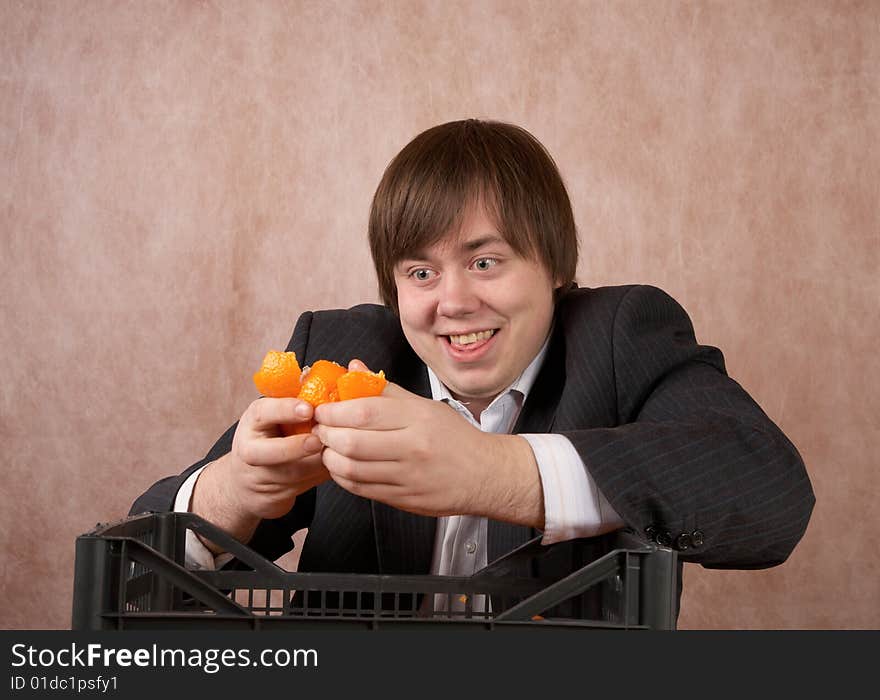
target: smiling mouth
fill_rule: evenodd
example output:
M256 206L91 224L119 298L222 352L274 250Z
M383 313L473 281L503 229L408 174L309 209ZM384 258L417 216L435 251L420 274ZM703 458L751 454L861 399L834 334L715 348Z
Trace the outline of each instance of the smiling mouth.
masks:
M451 345L460 347L464 347L489 340L495 333L497 329L487 330L465 334L448 335L447 337Z

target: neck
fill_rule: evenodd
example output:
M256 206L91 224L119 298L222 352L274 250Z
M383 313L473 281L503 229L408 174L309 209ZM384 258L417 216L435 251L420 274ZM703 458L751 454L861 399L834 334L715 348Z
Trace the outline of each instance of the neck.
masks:
M463 397L453 394L453 398L454 398L466 407L473 417L479 422L481 413L487 408L496 397L491 397L487 399L475 399L467 400Z

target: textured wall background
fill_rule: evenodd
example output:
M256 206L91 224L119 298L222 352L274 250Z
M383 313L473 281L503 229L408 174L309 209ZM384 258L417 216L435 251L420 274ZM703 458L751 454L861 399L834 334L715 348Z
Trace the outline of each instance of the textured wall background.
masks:
M3 482L0 512L0 627L61 628L69 626L75 537L98 522L120 517L146 485L195 461L255 396L250 377L268 347L283 346L300 311L377 300L364 232L371 195L388 160L417 132L442 121L470 116L511 120L531 130L556 156L571 192L583 243L581 284L650 282L666 288L690 310L700 340L723 348L731 371L802 450L819 500L806 537L787 564L771 570L718 572L687 566L682 628L880 628L880 546L878 542L878 309L880 274L880 4L873 2L214 2L4 2L0 3L0 222L2 253L0 350L4 359L0 431Z

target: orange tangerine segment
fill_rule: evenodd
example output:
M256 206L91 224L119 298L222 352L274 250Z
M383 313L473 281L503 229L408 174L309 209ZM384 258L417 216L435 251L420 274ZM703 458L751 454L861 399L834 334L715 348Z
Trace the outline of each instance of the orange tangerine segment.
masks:
M346 373L346 369L334 362L326 360L318 360L311 367L302 382L297 398L304 400L316 407L321 404L330 402L335 400L334 396L336 389L337 380Z
M264 396L276 398L296 397L300 390L300 384L301 370L294 352L282 352L271 349L264 357L261 367L253 376L254 383L258 391Z
M361 398L381 395L387 383L383 370L377 373L363 371L348 371L337 380L336 388L338 396L338 400L342 401L355 398Z

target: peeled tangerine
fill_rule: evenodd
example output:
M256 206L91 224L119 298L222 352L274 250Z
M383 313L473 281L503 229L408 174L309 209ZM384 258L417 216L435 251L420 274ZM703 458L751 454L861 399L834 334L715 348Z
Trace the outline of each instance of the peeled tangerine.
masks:
M268 397L277 398L296 397L300 390L301 370L294 352L281 352L271 349L265 356L260 368L253 376L254 385L261 394Z
M346 374L346 369L337 363L326 360L318 360L309 368L297 397L316 407L321 404L336 400L335 393L338 379Z
M349 371L337 363L326 360L318 360L311 366L303 377L295 353L269 350L259 371L253 377L256 387L263 395L275 398L295 397L305 401L316 407L324 403L381 395L387 382L383 372ZM310 433L315 421L311 421L282 426L283 434L288 435Z

